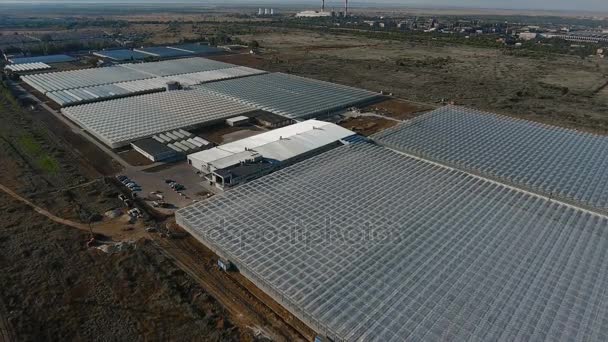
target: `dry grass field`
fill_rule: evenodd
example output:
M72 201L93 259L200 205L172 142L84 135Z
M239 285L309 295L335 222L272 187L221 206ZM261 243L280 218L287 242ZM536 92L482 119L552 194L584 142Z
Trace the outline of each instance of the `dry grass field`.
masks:
M238 36L245 41L257 40L264 49L259 57L232 57L234 62L247 64L273 71L282 71L377 91L384 90L404 99L428 103L450 102L557 125L601 133L608 133L608 91L602 88L608 81L608 61L595 57L582 58L573 56L552 55L542 59L516 56L497 49L456 46L436 46L427 43L421 44L379 40L354 36L291 30L273 30L275 31Z

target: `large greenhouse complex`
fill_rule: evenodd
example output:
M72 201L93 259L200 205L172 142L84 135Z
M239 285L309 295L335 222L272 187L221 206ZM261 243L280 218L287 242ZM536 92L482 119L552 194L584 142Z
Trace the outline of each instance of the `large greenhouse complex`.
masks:
M110 67L57 72L23 76L22 80L27 84L42 93L61 106L74 105L78 104L165 90L168 82L175 81L183 81L185 86L264 73L263 71L197 57L157 62L124 64Z
M177 212L177 221L212 250L235 265L240 272L316 331L337 341L488 341L572 340L605 341L608 337L608 298L603 291L608 285L608 217L448 167L417 158L368 142L359 142L335 149L291 167L279 171Z
M185 178L190 182L175 188L176 205L171 207L177 223L216 254L224 270L235 269L318 334L333 341L608 341L608 137L555 127L451 105L419 115L408 121L355 110L386 99L380 93L282 73L273 73L199 57L21 76L26 89L57 104L44 107L83 136L126 166L125 175L146 176L142 193L159 194L155 188ZM168 57L213 52L214 48L193 44L106 52L105 60L136 60L136 53ZM390 122L392 127L366 138L355 133L379 121Z
M131 63L108 67L39 74L23 76L22 80L62 107L62 113L92 135L112 148L125 146L138 139L146 138L173 129L185 129L213 124L219 121L251 112L261 110L280 115L286 119L316 117L380 99L380 95L369 91L283 74L274 74L252 68L197 57L146 63Z

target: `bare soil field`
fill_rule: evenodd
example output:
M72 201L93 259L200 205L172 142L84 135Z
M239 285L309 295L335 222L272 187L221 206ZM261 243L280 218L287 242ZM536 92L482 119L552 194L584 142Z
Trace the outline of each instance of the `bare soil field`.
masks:
M398 123L397 121L376 117L358 117L354 118L349 118L339 122L339 125L357 133L365 136L369 136L376 133L397 125Z
M415 117L420 114L433 109L433 106L414 103L399 99L391 99L370 106L362 110L366 111L370 110L378 114L393 118L400 120L407 120Z
M527 119L604 134L608 133L608 93L601 88L608 82L608 61L593 57L583 59L574 56L552 55L542 58L534 58L517 56L498 49L455 46L437 46L427 43L416 43L378 40L359 36L284 29L263 29L258 33L238 36L245 41L257 40L263 48L260 56L222 56L221 60L274 71L282 71L371 90L390 92L403 99L432 104L439 104L449 102Z

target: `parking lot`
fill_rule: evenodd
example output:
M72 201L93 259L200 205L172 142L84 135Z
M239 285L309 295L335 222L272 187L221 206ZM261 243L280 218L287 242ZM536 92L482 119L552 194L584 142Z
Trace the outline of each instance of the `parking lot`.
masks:
M141 191L138 191L138 195L151 205L155 202L161 202L161 196L166 204L166 208L157 208L160 212L171 213L177 209L188 205L196 201L207 198L208 191L201 185L202 179L196 174L194 169L184 162L174 164L170 164L142 171L133 170L129 171L125 171L124 175L141 187ZM176 191L170 187L169 181L175 182L183 186L183 189Z

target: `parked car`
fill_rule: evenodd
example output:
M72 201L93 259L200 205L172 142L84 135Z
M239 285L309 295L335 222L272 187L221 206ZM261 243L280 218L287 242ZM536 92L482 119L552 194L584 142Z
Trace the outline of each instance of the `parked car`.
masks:
M120 181L124 181L123 180L128 178L127 176L121 175L117 175L116 178L117 179Z
M118 199L124 202L127 198L125 195L121 194L118 196Z
M135 208L128 211L128 214L133 217L143 217L142 213L141 212L138 208Z
M124 185L131 182L132 181L128 178L126 178L124 179L120 182Z

